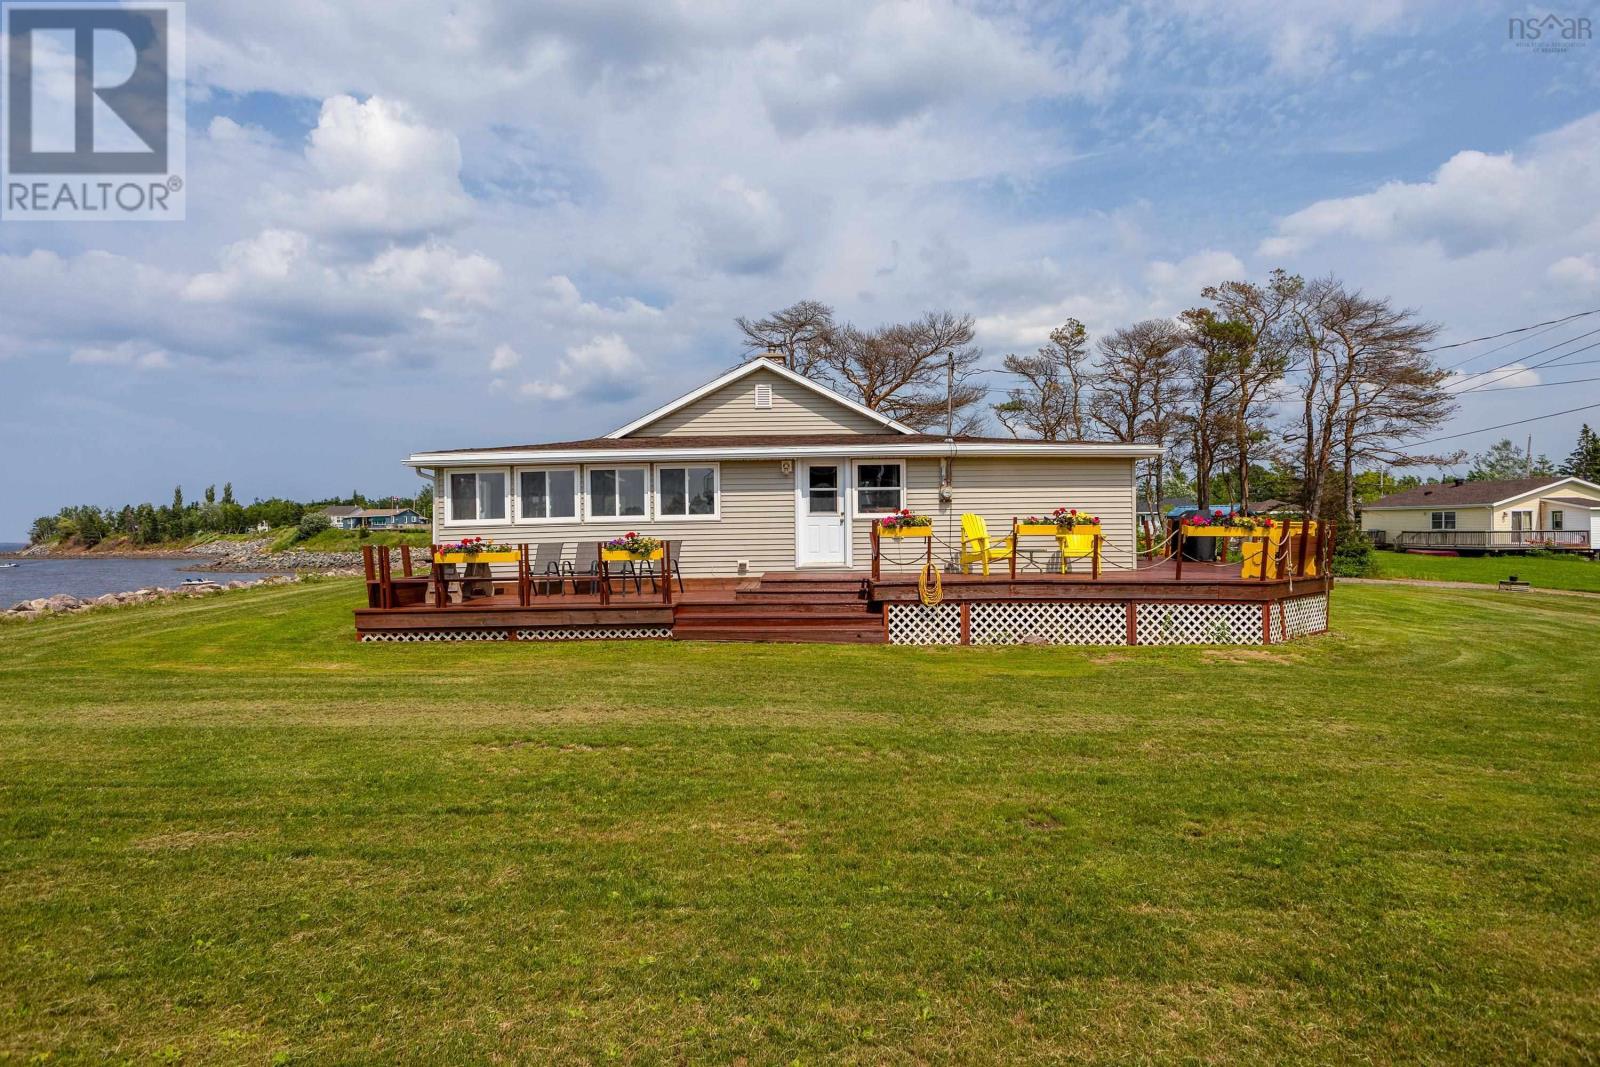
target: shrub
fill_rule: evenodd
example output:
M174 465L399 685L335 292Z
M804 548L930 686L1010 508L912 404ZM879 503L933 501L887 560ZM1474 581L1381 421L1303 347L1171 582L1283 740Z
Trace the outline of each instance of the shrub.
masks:
M1365 533L1352 525L1342 525L1337 532L1331 568L1332 574L1339 577L1363 577L1372 573L1374 567L1372 543Z
M297 525L297 540L306 540L331 527L331 523L326 514L319 512L304 514Z

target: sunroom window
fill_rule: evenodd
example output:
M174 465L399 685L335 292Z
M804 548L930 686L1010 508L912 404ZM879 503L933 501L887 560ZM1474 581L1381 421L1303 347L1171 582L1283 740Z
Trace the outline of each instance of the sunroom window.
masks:
M507 476L503 471L453 472L449 476L450 519L455 522L486 522L506 519Z
M887 463L862 463L857 466L856 475L857 512L863 514L875 514L893 511L903 507L904 493L904 468L900 462Z
M577 471L569 469L523 471L519 472L520 518L530 520L569 519L577 516Z
M588 473L589 487L589 515L593 518L641 517L645 515L646 480L644 468L591 468Z
M718 513L718 470L713 466L658 467L658 516L663 517L715 517Z

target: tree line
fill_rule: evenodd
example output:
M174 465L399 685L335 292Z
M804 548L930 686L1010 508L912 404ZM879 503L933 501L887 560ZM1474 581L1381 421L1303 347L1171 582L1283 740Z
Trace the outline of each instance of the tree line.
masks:
M1141 488L1151 505L1175 488L1188 488L1202 508L1219 501L1246 506L1266 492L1316 515L1354 517L1363 472L1453 463L1463 455L1423 452L1418 445L1456 410L1445 369L1434 363L1427 350L1442 329L1386 298L1371 296L1331 276L1314 280L1275 269L1264 282L1234 280L1203 288L1199 303L1170 319L1147 319L1092 339L1082 322L1069 318L1033 353L1005 355L998 371L1011 381L999 388L985 386L980 360L972 317L932 311L916 321L866 330L836 321L831 307L807 300L759 319L736 319L747 351L776 351L793 368L917 429L980 432L990 414L1015 437L1147 443L1163 446L1164 455L1143 465Z
M92 505L66 506L54 515L37 517L30 526L29 539L32 544L65 542L89 548L111 537L125 538L133 544L142 546L182 540L206 533L231 534L246 533L264 524L273 529L299 525L303 517L332 505L411 508L426 516L432 513L432 488L426 487L415 497L368 497L358 492L345 497L303 503L277 497L241 504L236 500L231 483L225 483L219 496L216 486L208 486L199 500L186 501L181 485L175 488L170 504L158 505L149 502L104 508Z

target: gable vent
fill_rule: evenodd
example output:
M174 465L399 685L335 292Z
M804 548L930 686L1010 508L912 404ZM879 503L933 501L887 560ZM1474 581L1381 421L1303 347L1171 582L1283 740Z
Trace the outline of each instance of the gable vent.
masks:
M759 410L770 410L772 406L772 388L770 384L764 383L758 383L755 388L754 407Z

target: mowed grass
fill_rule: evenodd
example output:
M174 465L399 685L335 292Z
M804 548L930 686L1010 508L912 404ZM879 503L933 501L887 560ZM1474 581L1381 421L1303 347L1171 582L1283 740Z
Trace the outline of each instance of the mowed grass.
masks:
M1583 591L1600 593L1600 563L1574 555L1553 558L1544 556L1456 557L1431 556L1387 551L1374 552L1375 571L1372 577L1493 584L1515 575L1539 588Z
M1373 586L1337 590L1332 635L1272 650L942 649L669 644L359 646L350 635L356 583L329 582L0 627L0 1057L217 1063L522 1062L1577 1062L1600 1056L1600 616L1591 601Z

